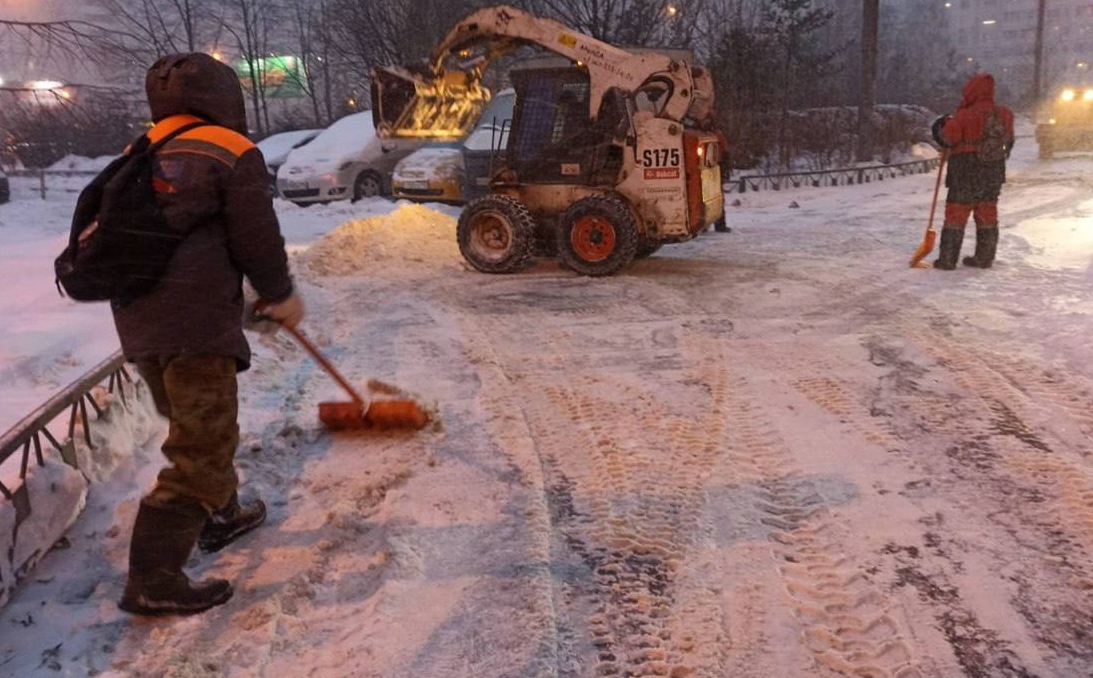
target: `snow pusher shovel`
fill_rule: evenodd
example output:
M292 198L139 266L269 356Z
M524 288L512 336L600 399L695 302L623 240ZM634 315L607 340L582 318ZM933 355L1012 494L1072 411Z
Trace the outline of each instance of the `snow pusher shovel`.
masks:
M429 421L430 417L421 405L396 388L374 380L368 382L370 399L365 400L305 335L297 329L281 324L324 369L353 399L349 402L320 402L319 407L319 418L326 428L332 431L375 428L382 429L401 428L422 429Z
M939 168L928 224L923 240L910 262L910 268L930 268L929 264L921 261L933 251L937 237L937 232L934 225L937 204L943 175L947 159L947 152L943 149L940 157Z

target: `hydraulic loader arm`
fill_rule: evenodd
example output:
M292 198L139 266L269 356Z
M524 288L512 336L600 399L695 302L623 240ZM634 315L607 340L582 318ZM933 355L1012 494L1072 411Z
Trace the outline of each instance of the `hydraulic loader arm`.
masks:
M426 67L417 72L397 67L373 69L373 111L381 135L439 138L434 129L450 134L459 126L467 110L480 111L489 97L480 86L481 74L492 60L525 45L536 45L568 58L588 70L590 83L590 116L595 118L606 93L613 87L632 94L650 85L658 90L657 116L679 121L708 107L711 91L703 81L700 93L695 91L695 79L689 65L658 53L632 53L574 31L560 22L535 16L508 6L497 6L476 11L455 26L433 52ZM466 132L474 121L469 120Z

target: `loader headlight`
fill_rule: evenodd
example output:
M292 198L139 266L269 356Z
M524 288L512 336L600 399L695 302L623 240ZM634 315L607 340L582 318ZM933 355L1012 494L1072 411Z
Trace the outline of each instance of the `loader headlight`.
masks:
M1061 100L1065 102L1073 101L1077 95L1076 91L1072 89L1067 89L1062 92L1061 96Z

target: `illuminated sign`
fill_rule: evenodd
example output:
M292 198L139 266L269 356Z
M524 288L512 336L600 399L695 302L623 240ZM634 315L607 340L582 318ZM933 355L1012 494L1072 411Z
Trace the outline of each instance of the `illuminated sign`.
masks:
M243 87L249 94L253 89L252 70L263 86L266 98L296 98L304 96L307 83L306 74L297 57L289 55L258 58L252 64L244 58L236 63L236 71Z

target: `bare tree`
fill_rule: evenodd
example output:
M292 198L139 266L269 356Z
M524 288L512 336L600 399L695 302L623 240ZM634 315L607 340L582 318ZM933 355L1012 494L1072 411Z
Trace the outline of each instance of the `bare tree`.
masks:
M316 126L324 127L332 122L336 113L333 100L334 84L338 69L334 57L335 48L332 33L332 20L329 0L289 0L290 19L292 33L291 38L299 68L287 74L290 82L308 98Z
M146 65L158 57L173 53L202 51L215 45L219 39L223 25L225 9L223 0L91 0L112 17L118 28L106 43L107 50L140 65Z
M560 20L576 30L609 43L621 46L692 48L700 26L705 25L704 19L706 0L521 0L519 5L534 13L543 14Z
M863 0L862 39L861 37L862 59L859 108L858 113L858 138L857 161L871 161L873 154L873 127L872 118L876 100L876 84L879 49L879 29L880 15L879 0Z
M271 44L271 27L280 18L275 8L260 0L230 0L231 12L223 24L224 30L233 38L241 60L241 64L246 70L244 88L250 96L257 135L263 138L271 128L267 94L267 81L269 48Z
M807 76L813 80L824 74L839 50L820 50L815 43L815 34L826 26L834 16L833 12L825 7L817 6L814 0L770 0L766 10L766 26L779 51L779 66L777 72L777 82L780 93L780 112L778 132L778 144L781 150L782 164L788 166L792 153L789 135L789 111L793 101L802 99L799 89Z
M103 60L102 45L124 38L123 32L84 21L76 20L34 21L19 21L0 18L0 48L7 50L17 50L32 57L59 57L101 64Z

